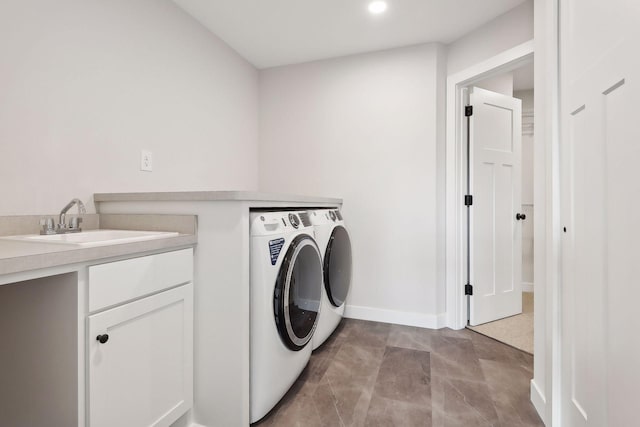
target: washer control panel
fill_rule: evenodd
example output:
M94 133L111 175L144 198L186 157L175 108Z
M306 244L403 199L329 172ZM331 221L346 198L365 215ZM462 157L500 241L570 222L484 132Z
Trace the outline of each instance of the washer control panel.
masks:
M288 216L289 221L293 227L293 228L297 229L299 227L300 223L300 221L297 215L292 213L291 212Z

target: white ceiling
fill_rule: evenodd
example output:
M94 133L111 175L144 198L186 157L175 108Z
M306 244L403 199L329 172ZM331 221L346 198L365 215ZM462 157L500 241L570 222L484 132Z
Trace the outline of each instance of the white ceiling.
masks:
M387 0L389 6L386 12L380 15L371 15L367 10L368 0L173 0L232 47L241 55L258 68L264 68L428 42L449 43L520 4L526 0Z

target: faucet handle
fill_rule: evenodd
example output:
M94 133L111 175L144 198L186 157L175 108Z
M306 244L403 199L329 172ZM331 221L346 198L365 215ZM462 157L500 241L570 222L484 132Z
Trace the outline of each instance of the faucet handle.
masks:
M43 235L55 234L54 223L54 222L53 218L42 218L40 219L40 223L41 229L40 234Z
M69 222L69 230L78 231L82 230L79 227L82 222L82 218L78 217L72 217Z

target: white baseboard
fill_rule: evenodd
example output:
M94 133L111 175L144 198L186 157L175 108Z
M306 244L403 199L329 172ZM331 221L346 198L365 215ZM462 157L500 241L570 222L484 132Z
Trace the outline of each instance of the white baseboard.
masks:
M411 312L406 312L361 306L347 305L345 309L344 317L348 318L396 324L409 326L413 326L431 329L439 329L446 326L446 313L437 314L430 314Z
M534 292L534 284L530 282L522 282L522 291L525 292Z
M546 409L546 400L543 392L539 388L533 379L532 379L530 383L530 395L531 401L538 414L545 424L547 424L545 419Z

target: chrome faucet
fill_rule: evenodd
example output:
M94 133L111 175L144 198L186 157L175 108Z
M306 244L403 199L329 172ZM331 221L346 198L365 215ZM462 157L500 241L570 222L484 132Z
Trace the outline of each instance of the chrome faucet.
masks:
M74 205L78 205L78 214L85 214L86 210L84 205L82 201L74 197L61 211L59 217L59 222L57 226L56 233L78 232L82 231L79 225L82 221L82 218L77 217L71 218L67 226L66 219L66 214Z

